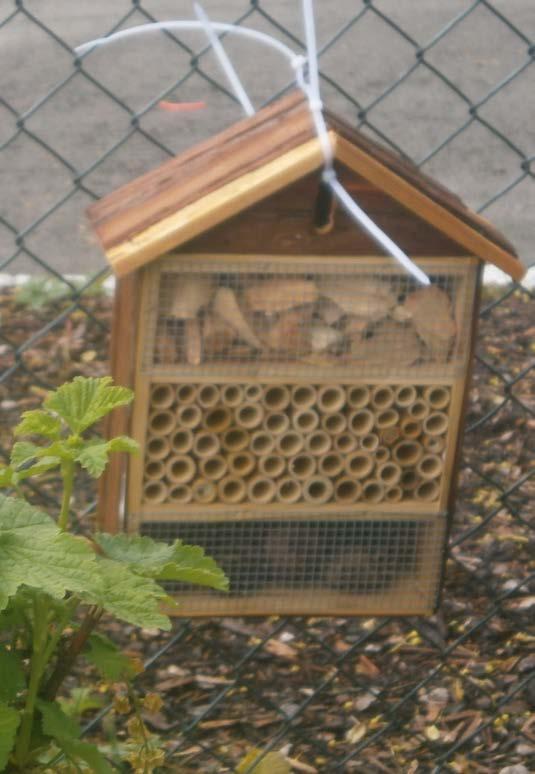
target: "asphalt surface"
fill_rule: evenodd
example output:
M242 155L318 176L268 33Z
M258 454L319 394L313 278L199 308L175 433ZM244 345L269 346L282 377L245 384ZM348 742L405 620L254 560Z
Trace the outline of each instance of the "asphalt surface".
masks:
M14 137L0 152L0 216L24 235L24 246L59 272L86 273L105 265L83 214L93 195L101 196L166 159L166 148L175 154L241 118L241 109L210 81L224 82L211 52L199 58L201 73L191 71L191 53L162 33L115 44L89 54L80 72L74 68L72 54L31 19L32 14L70 47L108 33L128 12L132 14L122 27L148 21L130 0L46 0L24 0L24 9L0 28L0 95L23 119L24 132L17 133L16 116L0 102L0 145ZM425 61L397 88L366 112L367 121L419 163L472 118L466 129L422 166L424 170L461 195L470 206L478 207L521 176L521 157L535 154L535 63L528 53L528 43L481 5L425 52ZM365 12L321 57L322 72L362 106L367 108L401 75L416 64L416 48L360 0L316 1L318 39L320 48L357 13ZM280 56L251 43L226 38L225 45L256 108L291 81L291 70ZM446 24L472 4L467 0L375 0L374 7L401 27L420 46L427 46ZM533 263L535 180L529 176L484 212L515 242L525 263ZM232 21L252 9L246 24L277 36L297 50L298 46L245 0L205 1L204 6L213 21ZM494 7L507 16L523 35L535 42L535 0L494 0ZM264 0L259 6L296 37L303 37L299 1ZM479 101L514 71L522 71L504 88L478 108L477 114L515 145L516 151L468 113L470 105L437 77L432 68L439 68L471 101ZM158 19L194 19L191 4L174 0L144 0L141 8ZM321 86L325 104L356 122L358 109L326 80ZM206 108L194 113L171 113L150 105L161 95L172 101L204 100ZM15 235L0 224L0 262L4 262L16 252ZM6 269L13 272L42 271L38 264L21 254ZM203 35L198 33L179 36L196 53L205 46ZM0 21L14 12L12 0L0 0ZM86 191L76 191L72 181L80 178ZM132 113L140 114L137 131L132 127ZM181 86L165 93L179 79L185 79Z

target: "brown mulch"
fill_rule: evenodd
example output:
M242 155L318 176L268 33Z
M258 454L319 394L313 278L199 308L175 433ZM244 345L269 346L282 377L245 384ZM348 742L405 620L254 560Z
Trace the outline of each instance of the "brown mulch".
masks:
M535 493L534 458L535 418L523 406L535 412L535 335L534 304L519 290L481 320L478 353L468 417L469 426L491 417L467 434L441 608L431 619L287 619L228 619L193 622L181 641L140 678L141 688L159 693L165 699L162 711L146 718L149 727L165 741L172 755L171 770L179 772L225 772L254 747L260 747L281 732L274 749L286 748L297 772L329 771L351 751L356 754L338 770L361 772L431 772L448 753L445 771L490 774L516 764L535 771L535 585L522 582L535 570ZM21 365L0 388L0 447L6 449L21 411L38 406L47 388L79 374L100 375L107 372L107 328L110 320L110 300L104 296L84 298L84 309L74 311L56 328L40 337L18 354ZM16 362L10 345L22 346L49 322L62 305L33 312L16 304L11 290L0 291L0 375ZM110 623L108 633L145 659L169 637ZM77 511L83 516L94 497L93 483L84 479L77 490ZM57 479L51 476L42 489L52 499L57 493ZM532 370L512 386L508 385L532 363ZM500 409L505 394L512 396Z

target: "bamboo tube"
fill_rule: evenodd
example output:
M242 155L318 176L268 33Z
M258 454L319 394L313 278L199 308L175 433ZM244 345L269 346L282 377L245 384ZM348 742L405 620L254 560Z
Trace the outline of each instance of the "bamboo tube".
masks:
M332 439L325 431L318 430L306 437L305 442L305 447L307 451L316 456L326 453L331 447Z
M396 503L400 502L403 498L403 489L399 486L394 486L390 488L385 492L385 501L392 503Z
M258 469L261 474L270 478L276 478L284 472L286 465L285 459L279 455L274 454L270 454L265 456L260 457L258 461Z
M179 404L189 404L194 402L196 395L197 391L195 385L191 384L181 384L176 389L176 399Z
M224 450L231 452L236 452L245 449L249 444L249 434L242 428L231 428L223 433L221 437L221 443Z
M193 433L188 429L181 429L174 433L171 439L171 446L174 452L178 454L184 454L192 449L193 445Z
M148 426L151 433L156 436L164 436L170 434L176 425L176 418L173 412L166 410L153 413L149 416Z
M345 463L345 466L347 474L358 480L365 478L372 472L374 465L374 461L372 455L363 451L356 451L348 456Z
M315 410L310 409L298 411L292 416L292 424L298 432L307 433L313 432L319 426L319 417Z
M169 500L174 503L187 503L191 501L192 497L192 490L190 486L186 484L180 484L171 487L169 491Z
M152 460L160 460L165 458L169 454L171 447L168 440L165 436L156 436L154 437L149 437L146 448L148 458Z
M384 446L378 446L375 452L375 460L377 464L382 464L386 462L390 459L390 449Z
M262 387L258 384L249 384L244 387L244 397L246 402L256 402L261 400L264 392Z
M290 402L290 391L285 385L274 385L266 388L263 397L263 403L267 410L271 412L280 412L287 408Z
M214 407L220 401L220 390L215 384L204 384L199 387L197 391L197 401L200 406L205 409Z
M431 414L424 420L423 425L424 432L431 436L443 435L447 432L449 421L447 415L443 412L435 412Z
M369 433L360 438L360 448L368 452L375 452L379 445L379 438L377 434L373 433Z
M382 444L386 444L387 446L391 446L399 439L401 434L399 426L393 426L382 429L379 434L379 439Z
M327 454L319 457L318 462L318 471L323 475L332 478L341 473L344 468L344 460L342 456L335 452L330 452Z
M160 504L165 501L168 495L168 487L161 481L150 481L145 484L143 489L144 497L144 502L155 505Z
M261 430L254 433L251 438L250 445L250 449L255 455L260 456L269 454L273 449L275 445L275 440L271 434Z
M444 386L432 386L424 389L423 393L423 397L433 410L441 410L447 407L450 401L450 392L448 388Z
M175 390L171 384L158 384L153 386L151 391L150 404L156 409L165 409L171 407L175 399Z
M393 448L393 457L395 461L403 467L410 467L416 465L423 453L423 446L418 442L406 440L399 443Z
M315 405L317 398L317 391L312 385L297 385L292 388L291 397L292 405L298 410L303 411Z
M413 491L418 485L420 481L419 477L413 469L409 469L403 471L401 479L401 484L402 488L406 491Z
M365 482L362 489L362 497L365 501L373 503L378 503L383 500L385 493L385 488L383 483L376 480Z
M399 415L397 411L391 408L387 408L389 409L382 410L377 414L375 422L378 429L382 430L388 428L394 427L399 421Z
M169 459L165 466L166 475L169 481L175 483L187 483L192 480L196 472L196 465L193 459L186 455L175 455Z
M201 459L199 466L200 471L203 477L210 480L218 481L226 474L228 467L227 462L223 456L219 455L214 455L214 456Z
M221 433L229 427L232 421L232 415L230 411L227 407L220 406L207 411L203 420L203 426L210 432L217 433Z
M356 385L347 388L347 404L353 409L358 409L366 407L369 403L370 399L370 391L368 387L360 385Z
M266 504L272 501L275 497L277 488L273 480L269 478L259 476L255 476L248 484L247 491L249 500L253 503L262 504Z
M302 488L298 481L288 476L278 480L277 487L277 500L285 504L291 504L296 502L302 498Z
M417 397L417 389L412 385L401 385L394 389L396 405L402 408L407 408L413 404Z
M220 500L225 503L232 504L240 503L245 499L247 492L245 484L241 478L230 476L226 476L218 482L217 489Z
M202 419L202 412L198 405L188 404L179 407L176 414L177 418L177 424L188 429L194 429L199 425Z
M339 412L344 406L346 402L346 395L343 387L336 385L328 385L320 388L317 399L317 406L322 413L332 413Z
M232 452L228 458L228 465L230 474L239 477L244 478L252 472L253 472L256 466L256 461L254 456L248 451Z
M360 409L350 414L349 419L349 428L356 436L364 436L371 432L375 421L374 416L370 410L366 409Z
M331 435L338 435L346 430L347 426L347 418L340 412L334 412L336 413L327 414L322 417L322 428Z
M305 480L315 473L316 469L316 461L315 457L309 454L298 454L290 459L288 465L288 470L291 475L300 480Z
M235 410L235 415L236 421L239 426L249 430L256 428L260 425L264 417L264 413L263 409L259 403L244 403Z
M165 472L165 466L163 460L153 459L149 459L146 463L144 472L147 479L155 480L159 480L164 476Z
M289 418L286 414L278 412L280 413L271 413L266 416L263 423L263 428L268 432L274 435L280 435L288 429L290 422Z
M238 406L244 401L244 390L239 384L229 384L221 387L221 400L224 405L233 408Z
M277 450L284 456L289 457L296 455L301 451L304 445L304 438L302 434L290 430L277 437L276 446Z
M395 394L393 389L385 384L372 389L371 398L371 405L377 410L382 411L389 408L393 405L395 398Z
M388 488L392 487L398 484L401 478L402 471L400 466L391 461L387 461L387 462L380 464L377 469L377 476L379 481L380 481Z
M440 476L443 470L443 463L439 456L432 454L424 454L424 455L417 464L416 469L421 477L426 480L431 480Z
M342 503L352 503L359 499L362 493L362 488L359 482L349 477L344 477L335 482L334 488L334 496L336 501Z
M423 399L417 398L411 405L407 407L407 412L410 417L416 420L420 421L424 419L428 416L430 410L428 405Z
M414 419L410 416L406 416L401 419L400 426L401 434L404 438L411 439L415 439L419 437L422 431L422 423L419 421Z
M422 442L425 448L429 453L436 454L440 454L444 450L445 446L445 438L438 436L430 436L424 435Z
M210 457L219 453L220 449L220 440L214 433L202 432L195 436L194 440L193 449L194 453L199 457Z
M203 479L197 479L192 485L192 497L194 501L200 504L208 504L213 502L217 499L218 489L214 482Z
M347 454L355 450L357 443L356 439L352 434L348 432L344 432L334 438L333 445L336 451L343 454Z
M418 485L415 491L415 496L417 500L424 501L435 501L438 497L439 491L439 487L438 483L434 480L426 480Z
M306 501L316 505L324 504L332 498L334 490L333 484L327 477L315 475L306 481L303 485L303 496Z

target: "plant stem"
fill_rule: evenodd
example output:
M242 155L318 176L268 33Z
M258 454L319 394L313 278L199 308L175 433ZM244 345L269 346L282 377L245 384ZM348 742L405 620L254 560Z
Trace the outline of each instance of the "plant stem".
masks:
M69 522L70 503L73 491L75 466L73 460L64 460L61 466L61 473L63 481L63 493L61 509L58 520L58 526L63 531L67 530Z

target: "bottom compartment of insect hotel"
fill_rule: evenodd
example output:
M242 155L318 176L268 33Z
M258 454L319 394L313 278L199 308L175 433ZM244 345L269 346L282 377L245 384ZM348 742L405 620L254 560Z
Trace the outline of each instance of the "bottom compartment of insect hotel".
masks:
M258 513L258 520L229 519L223 522L145 522L140 525L140 533L167 540L178 538L187 542L200 544L221 564L231 581L230 594L194 590L182 585L170 589L189 615L216 615L305 614L348 615L427 614L433 612L439 588L445 524L443 516L408 518L389 515L381 518L335 518L316 520L271 520Z

